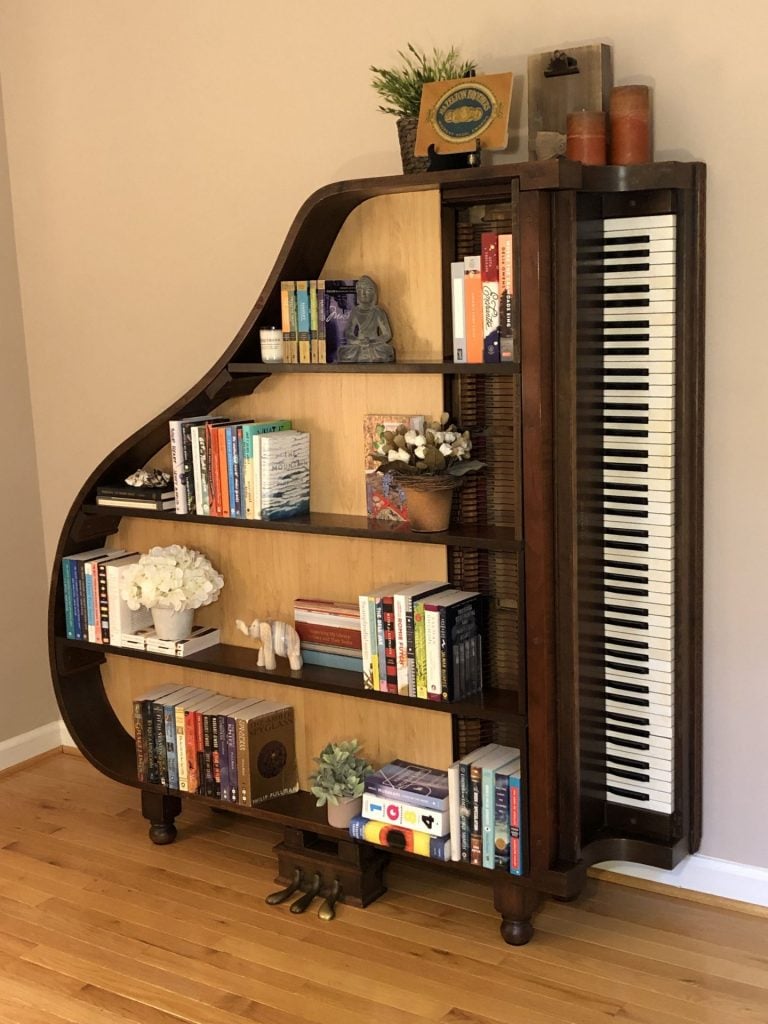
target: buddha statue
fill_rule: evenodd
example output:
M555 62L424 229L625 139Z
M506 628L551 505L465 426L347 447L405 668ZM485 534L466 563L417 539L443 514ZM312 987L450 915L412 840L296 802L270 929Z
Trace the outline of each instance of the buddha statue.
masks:
M396 359L394 349L391 343L392 333L387 314L377 303L378 294L376 285L370 277L366 275L359 278L356 287L357 305L352 309L345 331L345 342L337 349L337 362L392 362Z

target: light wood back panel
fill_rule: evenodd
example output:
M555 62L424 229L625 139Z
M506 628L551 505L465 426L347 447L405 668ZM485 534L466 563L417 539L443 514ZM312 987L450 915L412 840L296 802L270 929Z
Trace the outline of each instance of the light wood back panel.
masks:
M446 551L440 547L232 528L177 522L124 518L112 545L143 552L153 545L183 544L205 552L226 578L220 601L198 612L195 621L221 628L223 642L248 646L248 640L234 629L234 619L275 618L293 621L293 599L299 596L351 601L382 583L447 578ZM216 410L223 415L257 419L287 418L311 435L311 510L365 516L363 418L366 413L440 414L443 398L441 375L319 374L276 374L262 384L252 395L229 401ZM111 658L103 672L108 694L123 724L130 732L132 698L167 679L206 687L234 696L261 696L288 701L295 707L300 773L304 787L312 758L329 740L355 736L364 741L368 756L377 763L399 756L437 766L448 765L452 755L450 716L263 682L209 674L180 666ZM368 272L379 285L379 297L391 320L398 358L440 358L441 342L439 200L436 192L377 197L354 210L341 230L322 273L327 277L356 277ZM168 446L150 464L171 466Z

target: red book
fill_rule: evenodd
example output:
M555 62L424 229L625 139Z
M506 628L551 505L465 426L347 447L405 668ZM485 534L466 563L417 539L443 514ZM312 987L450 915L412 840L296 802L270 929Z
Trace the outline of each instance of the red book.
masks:
M216 431L216 437L218 453L219 493L222 517L228 517L231 515L229 502L229 481L226 436L226 431L224 427L219 427Z
M294 626L302 642L342 647L357 651L361 649L361 633L359 629L320 625L302 621L296 617Z
M388 595L381 598L382 618L384 642L386 692L397 694L398 690L397 683L397 659L395 629L394 600L393 595Z

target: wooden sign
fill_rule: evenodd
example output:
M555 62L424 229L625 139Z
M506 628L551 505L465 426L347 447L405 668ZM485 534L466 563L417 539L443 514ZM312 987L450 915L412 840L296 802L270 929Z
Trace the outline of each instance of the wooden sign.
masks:
M613 82L611 46L605 44L594 44L532 55L528 59L528 126L530 159L544 159L565 152L566 122L567 114L576 111L607 111L609 96Z
M431 144L439 154L475 151L478 142L483 149L506 149L508 142L508 126L513 75L509 73L495 74L427 83L423 86L415 149L415 155L427 156Z

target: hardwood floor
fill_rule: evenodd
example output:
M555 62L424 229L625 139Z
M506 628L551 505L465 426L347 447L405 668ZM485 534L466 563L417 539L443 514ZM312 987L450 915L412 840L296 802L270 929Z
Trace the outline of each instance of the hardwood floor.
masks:
M755 1024L768 1021L768 919L593 879L581 899L573 904L546 903L536 917L534 941L516 950L503 944L486 886L413 864L396 864L388 871L389 893L364 911L341 905L335 922L323 923L312 909L300 917L265 905L264 896L274 889L276 830L237 816L215 814L190 802L178 822L179 838L169 847L151 845L136 792L104 778L79 757L57 754L0 779L0 1023L5 1024L180 1024L262 1024L359 1024L493 1024L598 1024L619 1019L640 1024Z

